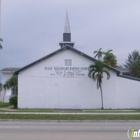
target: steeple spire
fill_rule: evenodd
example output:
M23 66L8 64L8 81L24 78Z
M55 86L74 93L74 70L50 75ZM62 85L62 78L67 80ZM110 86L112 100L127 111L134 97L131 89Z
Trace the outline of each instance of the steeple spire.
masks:
M60 42L59 44L61 47L62 48L67 46L72 47L74 46L74 42L71 42L71 36L70 27L68 15L67 11L66 10L66 15L65 24L63 36L63 42Z
M68 15L67 10L66 12L66 17L65 22L64 33L70 33L70 27Z

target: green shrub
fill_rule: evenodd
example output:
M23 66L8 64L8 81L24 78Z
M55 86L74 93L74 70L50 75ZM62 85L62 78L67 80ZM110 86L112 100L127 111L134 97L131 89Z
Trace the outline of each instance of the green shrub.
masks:
M9 103L12 105L14 105L14 108L17 108L17 96L14 96L9 99Z

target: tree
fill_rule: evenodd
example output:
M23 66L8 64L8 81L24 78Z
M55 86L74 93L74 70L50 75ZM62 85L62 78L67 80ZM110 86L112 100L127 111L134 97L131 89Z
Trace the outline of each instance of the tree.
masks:
M98 49L100 50L95 51L94 52L95 56L94 57L95 59L97 56L100 61L102 59L102 55L105 53L101 51L102 48Z
M16 88L17 90L17 75L13 75L8 81L7 80L3 86L4 89Z
M105 64L109 65L113 67L117 67L117 63L116 56L112 53L105 53L105 55L103 59L104 63L107 63Z
M3 86L4 90L11 89L12 89L16 90L16 94L17 92L17 83L18 83L17 79L17 75L13 75L9 80L5 82ZM4 101L5 96L5 92L4 91L3 100Z
M137 61L133 62L133 65L132 63L129 69L130 69L130 76L137 77L135 78L140 78L140 60L135 60Z
M16 95L14 96L9 99L9 103L12 105L14 105L14 108L17 108L17 103L18 97Z
M2 42L4 41L2 40L4 39L0 38L0 49L2 49L1 41Z
M102 48L98 49L100 50L94 51L95 56L94 57L94 58L98 57L98 60L102 60L102 56L104 55L103 59L104 63L107 63L105 64L109 65L113 67L117 67L117 63L116 56L112 53L110 53L114 50L109 50L106 52L101 51Z
M94 80L97 80L97 89L101 88L100 89L101 93L101 105L102 105L101 109L103 109L103 96L102 87L102 83L103 73L106 73L107 75L107 79L111 78L110 77L109 68L106 64L101 61L95 61L95 64L94 64L90 66L89 67L89 71L88 76Z
M110 52L114 51L113 50L109 50L103 54L107 55L105 54L112 54Z
M136 50L134 51L130 54L128 55L128 59L126 59L124 66L124 67L129 68L130 68L133 63L138 60L140 60L140 55L139 51Z

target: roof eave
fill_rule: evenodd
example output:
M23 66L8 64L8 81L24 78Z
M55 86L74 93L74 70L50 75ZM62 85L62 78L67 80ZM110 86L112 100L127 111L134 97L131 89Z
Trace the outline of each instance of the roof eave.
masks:
M0 72L4 74L8 73L9 74L13 74L15 72L13 71L0 71Z
M56 54L64 50L69 49L81 55L82 56L83 56L93 61L99 61L94 58L76 49L72 47L67 46L62 48L61 48L57 50L54 52L53 52L50 54L41 58L42 59L37 60L33 62L28 65L24 66L24 67L14 72L14 74L17 74L22 71L28 68L33 65L38 63L48 58L49 58L55 54ZM121 72L116 69L110 66L109 67L110 69L114 71L118 74Z
M131 80L140 81L140 78L137 78L125 75L121 74L119 74L116 76L123 78L130 79Z

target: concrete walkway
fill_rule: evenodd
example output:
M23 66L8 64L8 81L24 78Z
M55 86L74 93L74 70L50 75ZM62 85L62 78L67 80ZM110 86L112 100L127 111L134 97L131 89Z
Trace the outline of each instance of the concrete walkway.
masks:
M77 112L73 113L69 112L69 113L53 112L0 112L0 114L38 114L42 115L40 114L45 115L140 115L140 113L136 112L132 113L133 112L128 113L130 112L126 113L105 113L107 112L103 113L75 113Z

